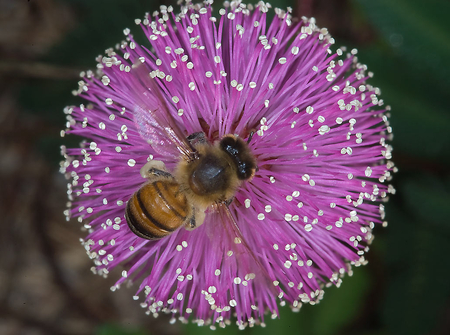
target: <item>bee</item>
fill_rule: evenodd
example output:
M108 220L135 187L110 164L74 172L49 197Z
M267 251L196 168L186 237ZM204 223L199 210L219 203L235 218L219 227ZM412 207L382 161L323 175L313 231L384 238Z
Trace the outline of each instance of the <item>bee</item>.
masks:
M140 169L141 176L149 180L132 195L126 206L125 217L131 231L141 238L152 240L158 240L169 235L181 227L192 230L203 224L205 217L205 212L210 206L220 204L227 206L232 202L236 191L243 181L251 180L257 169L256 160L248 145L254 132L250 133L246 143L240 136L229 134L212 144L207 140L204 132L197 132L185 137L172 118L155 82L138 74L139 79L133 87L141 87L137 100L134 116L140 135L149 142L155 151L169 157L178 157L178 163L172 174L168 172L163 161L151 160ZM227 207L228 216L231 217Z
M167 103L171 100L166 100L161 93L162 88L154 78L150 78L146 64L141 64L133 69L134 75L129 78L130 92L124 92L134 96L133 116L137 131L144 140L148 142L157 156L164 157L165 161L176 162L170 173L163 162L159 160L151 160L140 169L141 176L147 180L130 198L126 206L125 217L131 231L140 238L157 241L169 236L180 229L193 230L205 223L203 234L209 238L209 248L217 257L222 259L222 267L232 269L239 265L239 272L244 278L248 275L255 284L269 287L275 297L279 293L272 283L275 279L267 270L261 260L265 262L264 251L268 247L258 236L257 232L250 231L244 220L238 224L235 217L241 204L231 205L240 186L253 178L258 170L257 160L250 147L250 142L254 134L254 130L240 129L240 136L229 133L221 136L206 125L199 118L197 126L204 131L193 132L188 136L178 126L172 115L177 115L175 111L170 112ZM211 143L207 138L219 138Z
M188 230L192 230L203 224L206 209L210 206L219 203L230 204L237 189L243 181L248 181L254 176L256 169L256 161L248 146L248 143L236 135L227 135L212 145L208 143L203 132L191 134L187 139L195 151L195 159L190 160L182 159L178 162L173 175L167 171L163 162L159 161L150 161L141 168L141 176L150 180L133 194L127 205L125 214L128 225L133 232L140 237L152 240L160 239L172 233L183 226ZM251 132L248 142L253 134Z

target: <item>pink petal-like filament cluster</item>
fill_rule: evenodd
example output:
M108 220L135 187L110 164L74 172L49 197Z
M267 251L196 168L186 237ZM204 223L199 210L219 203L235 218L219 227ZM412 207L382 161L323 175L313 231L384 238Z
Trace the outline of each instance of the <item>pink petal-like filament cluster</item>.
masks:
M278 10L272 22L267 21L268 4L259 3L255 8L233 1L214 18L209 3L204 6L188 4L176 16L170 7L136 22L143 30L148 40L142 46L135 42L128 28L124 31L126 38L116 51L107 49L107 55L98 58L99 75L85 73L76 93L86 100L85 105L66 107L68 133L87 139L80 148L62 149L66 159L61 168L70 180L68 192L71 204L66 217L76 217L90 233L82 243L95 264L94 272L105 276L117 266L124 266L123 275L113 289L126 281L137 282L137 295L143 294L148 314L172 313L183 321L192 316L200 325L218 322L223 327L235 313L239 326L261 322L266 311L277 314L277 299L282 306L287 302L297 311L304 302L314 304L322 298L324 285L340 284L342 275L351 271L351 266L364 264L374 225L383 223L384 215L382 201L394 189L384 183L395 169L391 161L390 130L378 89L366 83L369 76L366 66L357 62L354 49L342 59L345 50L339 49L333 54L330 49L334 42L326 30L316 27L313 18L294 22L288 13ZM236 240L213 209L208 212L204 224L192 232L182 229L156 242L139 238L130 231L124 217L126 202L143 183L139 170L150 159L162 160L171 172L177 163L176 156L161 157L140 135L133 120L140 91L136 83L134 70L139 64L146 67L157 82L169 111L174 117L179 128L187 134L203 130L212 142L229 133L245 136L252 127L258 130L250 144L259 168L254 178L239 189L230 208L245 241Z

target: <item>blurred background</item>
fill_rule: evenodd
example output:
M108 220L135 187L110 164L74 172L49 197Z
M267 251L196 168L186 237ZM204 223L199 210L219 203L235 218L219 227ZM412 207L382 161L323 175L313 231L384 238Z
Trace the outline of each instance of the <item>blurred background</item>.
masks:
M77 86L79 71L94 68L96 56L123 39L123 28L134 28L134 19L165 4L177 5L172 1L128 0L0 0L0 308L0 334L92 334L97 335L210 334L210 328L200 328L195 325L169 324L169 318L146 316L137 301L133 301L134 288L123 288L113 293L109 289L120 276L120 268L106 279L91 274L91 263L78 241L83 235L76 221L66 222L62 213L66 204L66 180L58 173L60 145L77 146L81 139L70 136L61 140L59 133L65 124L64 105L82 103L70 94ZM450 110L448 101L450 89L450 2L413 0L277 0L270 3L275 7L293 7L294 16L315 16L319 26L328 28L339 46L358 47L360 61L376 74L370 83L381 88L383 101L392 106L391 123L394 129L394 161L399 169L393 182L398 192L387 205L388 227L375 229L376 238L369 254L369 266L354 269L353 277L345 277L342 287L328 289L322 302L315 306L304 306L298 314L282 307L279 320L267 320L267 326L240 331L234 326L216 330L216 334L302 334L309 335L360 334L368 335L395 334L450 334Z

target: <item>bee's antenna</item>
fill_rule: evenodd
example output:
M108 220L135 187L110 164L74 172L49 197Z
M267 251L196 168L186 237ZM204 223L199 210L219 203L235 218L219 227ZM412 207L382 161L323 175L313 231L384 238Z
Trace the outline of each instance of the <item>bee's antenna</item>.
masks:
M252 129L249 135L247 142L248 145L252 139L254 134L256 131L255 129Z

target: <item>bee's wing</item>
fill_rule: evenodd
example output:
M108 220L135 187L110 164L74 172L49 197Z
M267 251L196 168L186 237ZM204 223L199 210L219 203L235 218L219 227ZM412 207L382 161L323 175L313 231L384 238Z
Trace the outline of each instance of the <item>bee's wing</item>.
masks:
M135 104L133 114L137 129L140 134L152 147L155 151L165 157L170 156L175 159L180 157L180 153L186 159L190 160L196 151L190 143L186 139L187 134L183 134L175 121L173 116L170 112L166 101L161 93L161 89L158 85L155 79L150 76L146 66L143 64L138 66L133 67L133 75L129 77L131 81L130 86L135 100Z
M228 261L232 262L234 257L238 268L244 276L243 280L256 280L264 283L264 286L268 287L276 297L279 293L273 285L274 276L269 274L269 270L271 273L271 265L266 261L266 257L264 257L264 249L256 240L252 241L253 248L250 247L243 235L229 207L225 203L216 204L218 215L226 235L222 237L227 238L232 254L229 251L225 250L224 263Z

